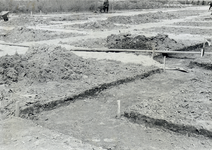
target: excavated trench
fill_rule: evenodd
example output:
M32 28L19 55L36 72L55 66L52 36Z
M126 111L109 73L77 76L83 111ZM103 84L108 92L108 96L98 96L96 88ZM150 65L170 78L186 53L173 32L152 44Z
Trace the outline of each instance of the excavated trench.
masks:
M23 118L33 118L33 115L37 114L43 111L46 111L58 108L59 107L69 105L70 103L80 99L83 99L87 97L94 96L104 90L126 83L132 82L139 79L139 80L145 78L154 74L159 73L163 70L159 69L155 69L143 74L137 75L136 76L118 80L110 83L105 83L98 86L94 87L79 94L63 98L59 100L53 101L46 103L41 104L39 103L29 107L26 106L26 107L21 108L20 112L20 116Z
M151 117L142 113L139 113L139 111L133 109L129 111L125 111L123 115L122 116L127 118L132 122L137 124L141 124L150 127L154 127L171 131L182 134L182 135L193 136L195 137L199 135L207 137L211 139L212 137L212 131L204 128L205 127L199 127L191 125L182 124L176 123L174 123L165 119L160 119L156 117ZM207 72L203 71L202 71L205 76L206 74L210 76L210 71L212 70L211 55L207 55L202 57L196 57L196 55L190 55L184 56L182 57L183 53L180 58L178 54L172 54L167 58L171 58L185 60L190 60L189 63L186 63L188 68L194 68L202 70L207 70ZM202 48L203 43L202 43L186 47L182 49L179 50L181 51L199 51L200 48ZM158 57L157 60L162 59L160 56L155 56ZM209 81L208 79L205 79L209 82L212 82L209 77ZM140 107L139 105L137 106L136 104L136 107ZM205 50L208 51L208 50L209 49ZM211 99L208 100L211 101ZM205 81L200 81L203 82Z
M42 102L36 101L38 102L33 103L29 106L26 105L20 108L20 117L35 120L39 119L39 115L46 111L54 110L62 107L67 106L71 103L74 103L79 100L82 101L88 98L96 97L103 92L109 89L115 88L121 85L128 84L138 80L145 79L152 76L156 74L159 74L164 71L160 69L154 69L131 77L127 77L119 79L118 80L106 83L103 83L97 86L93 86L93 87L80 93L76 94L69 95L61 98L57 100L50 100ZM123 116L129 120L134 123L141 124L154 128L160 128L168 130L185 135L193 136L200 135L210 138L212 138L212 131L202 128L198 128L194 126L190 125L186 125L174 123L168 121L164 119L159 119L151 117L147 115L140 114L132 111L127 113L126 110L122 116ZM160 49L161 45L160 44L161 41L165 41L161 47L167 47L166 43L167 44L171 42L174 44L178 51L196 51L202 48L203 43L198 43L194 45L190 46L183 46L183 44L177 45L178 43L172 39L169 39L168 36L158 35L156 38L152 37L149 39L143 36L133 37L133 39L129 39L129 36L121 35L113 36L112 39L117 42L110 41L115 48L118 45L122 45L122 47L125 47L124 43L127 41L133 45L128 45L128 46L137 47L141 47L152 48L151 42L146 45L136 45L134 40L146 39L148 41L154 41L156 48ZM201 67L211 70L211 63L204 63L198 60L192 60L189 65L191 67L195 65ZM188 59L186 56L185 60ZM132 48L128 47L126 48Z
M79 94L68 96L65 97L55 101L51 101L46 103L36 103L30 106L26 106L21 108L20 112L20 116L23 118L36 119L36 115L44 111L47 111L55 109L60 107L69 105L72 102L74 102L78 100L82 100L88 97L92 97L96 96L101 92L107 89L111 88L116 87L119 85L129 83L138 80L146 78L154 74L160 73L163 71L160 69L156 69L145 73L131 77L126 78L117 80L117 81L102 84L94 87ZM134 123L143 124L150 127L162 128L165 129L185 135L194 136L198 135L202 135L206 137L212 138L212 132L206 129L201 129L194 127L196 126L188 125L178 124L170 122L166 120L153 118L145 115L134 112L124 112L123 116L128 119L132 122ZM202 48L203 43L199 43L194 45L185 47L177 50L183 51L200 50L198 49ZM190 62L190 67L195 65L203 68L211 70L211 64L205 64L193 61ZM189 58L184 58L187 59Z
M155 130L164 132L173 136L177 135L187 139L194 138L200 139L204 137L210 139L212 138L212 132L204 128L199 128L191 124L189 125L174 123L164 119L160 119L149 116L144 113L137 113L133 111L127 112L126 110L127 106L134 104L137 96L142 97L139 101L148 97L152 97L143 93L145 92L150 93L151 88L158 84L159 79L150 82L150 79L157 77L166 78L167 73L160 70L156 70L133 78L128 78L107 84L102 84L101 86L93 88L71 98L60 100L64 105L57 105L57 104L38 106L36 107L42 107L43 110L33 118L35 122L49 128L75 137L83 140L83 141L108 148L112 147L115 142L113 138L122 138L120 140L124 146L129 145L123 143L128 141L123 137L133 138L134 135L137 139L134 144L138 146L138 141L143 136L135 133L140 132L139 128L151 130ZM113 103L118 99L122 99L122 107L123 111L120 119L115 119L114 109L116 108ZM133 93L127 93L129 89L127 87L131 87L133 92L136 88L137 90ZM145 87L147 83L154 84L149 88ZM166 91L172 87L166 87L161 91ZM59 107L70 104L71 102L75 102L68 106L59 108ZM143 94L132 95L139 91ZM52 111L47 112L41 112L47 109ZM159 93L156 93L153 97L158 97ZM168 75L177 75L181 76L182 74L171 74ZM120 94L112 96L116 92ZM113 119L114 124L110 123ZM58 108L57 110L52 110L51 109ZM178 80L182 77L174 79ZM157 135L157 133L153 133L153 135ZM160 82L159 85L164 84ZM118 127L120 130L116 131ZM138 89L143 86L144 88ZM124 92L124 88L127 88ZM23 116L31 118L25 115Z
M143 124L150 127L155 127L160 128L167 129L171 131L179 133L185 135L191 136L202 135L206 137L212 138L212 131L210 131L206 129L199 129L193 126L189 125L185 125L172 123L162 119L157 119L149 117L145 115L140 114L135 112L125 112L123 116L127 118L134 123Z
M212 64L204 62L192 61L191 61L189 65L190 67L194 67L195 66L209 70L212 70Z
M162 72L162 70L158 69L156 69L140 75L138 75L134 77L122 79L115 81L116 82L107 83L94 87L79 94L68 97L55 101L43 104L35 104L32 106L24 108L21 111L21 117L25 118L36 119L36 115L44 111L47 111L52 110L58 108L62 106L66 106L73 102L73 103L77 101L78 100L83 100L89 97L94 97L105 90L124 84L132 82L137 80L144 79L152 75L157 74ZM202 136L207 137L211 139L212 137L212 131L203 128L199 128L192 125L188 125L173 123L163 119L160 119L154 118L141 114L132 111L130 112L126 112L126 110L122 116L123 117L127 118L130 122L144 125L148 127L155 128L163 129L178 133L184 135L191 137L195 137ZM204 67L206 66L202 65L198 67ZM205 68L211 70L211 68Z

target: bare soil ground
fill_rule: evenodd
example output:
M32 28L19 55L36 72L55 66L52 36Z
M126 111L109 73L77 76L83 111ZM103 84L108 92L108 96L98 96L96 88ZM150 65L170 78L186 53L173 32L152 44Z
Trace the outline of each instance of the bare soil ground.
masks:
M211 16L206 7L190 7L186 8L164 9L141 11L127 11L105 14L80 13L68 14L48 14L20 15L12 14L9 22L0 22L1 37L0 66L0 108L1 116L0 120L1 134L0 150L13 149L86 149L135 150L172 149L176 150L187 149L192 149L210 150L212 146L212 116L211 111L212 105L211 94L212 81L211 77L212 63L211 54L200 58L200 54L166 54L166 71L163 70L163 54L157 54L152 60L151 53L115 53L70 51L74 49L93 48L105 49L110 48L119 48L167 50L185 50L200 52L205 39L211 39L209 21ZM121 118L117 118L117 100L121 100ZM3 45L8 43L21 45L26 47ZM211 52L211 46L206 45L206 52ZM23 119L11 117L19 113Z
M53 39L63 38L72 37L82 35L84 34L71 33L67 33L50 31L39 30L29 29L25 27L18 27L6 32L0 36L0 39L6 42L19 43L31 41L39 41Z

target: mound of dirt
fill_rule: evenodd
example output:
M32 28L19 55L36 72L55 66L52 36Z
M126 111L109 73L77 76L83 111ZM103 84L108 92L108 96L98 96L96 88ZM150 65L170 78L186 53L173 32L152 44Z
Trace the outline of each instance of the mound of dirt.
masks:
M113 34L107 37L107 47L113 49L111 48L124 49L145 49L152 50L154 46L155 50L175 50L184 47L184 45L180 43L179 43L173 39L171 39L167 36L169 35L159 34L154 37L146 37L143 35L139 35L123 34L115 35Z
M169 27L163 26L161 27L155 27L146 29L142 29L143 31L148 32L164 33L168 33L171 34L169 33L180 34L190 34L194 35L192 34L199 35L206 35L208 36L212 34L212 30L210 29L206 29L199 27L201 28L195 28L189 27L191 28L184 26L186 27Z
M89 39L82 39L81 41L71 42L60 42L60 44L64 44L73 45L76 47L80 47L95 48L102 48L107 46L107 42L105 38L91 38Z
M174 23L174 25L185 26L201 26L210 27L211 26L211 22L178 22Z
M17 27L12 30L5 32L5 34L0 36L0 40L6 41L7 42L11 42L15 43L20 42L37 41L53 39L60 38L64 38L72 36L78 36L81 34L73 33L63 33L51 31L39 30L30 29L25 27Z
M88 16L80 15L70 15L72 16L67 16L55 17L47 19L47 20L52 21L68 21L83 20L88 20Z
M65 49L57 46L42 45L38 45L30 48L29 49L26 54L22 55L17 54L13 55L7 55L0 58L0 101L2 105L2 110L0 107L0 115L3 114L6 116L14 115L15 103L17 100L20 102L20 106L27 106L31 104L35 103L39 101L44 103L47 101L57 100L66 95L75 95L103 84L106 85L105 83L109 83L128 78L132 78L149 71L150 70L155 69L155 67L145 67L140 64L124 64L120 62L116 61L112 61L104 60L98 61L94 59L84 59Z
M161 20L161 19L168 20L180 18L187 16L199 15L199 11L195 12L191 11L187 11L173 12L165 12L159 11L156 13L150 13L142 14L131 16L117 16L109 17L107 20L110 22L118 23L123 24L137 24L144 23L157 22Z
M6 26L19 26L30 25L45 24L49 24L49 21L45 19L44 19L41 17L33 17L29 15L19 15L16 17L12 17L8 20L10 21L5 22L1 22L1 25Z
M79 28L90 29L94 30L99 29L97 30L108 29L112 29L123 28L127 28L126 26L120 25L115 25L114 23L107 21L98 21L94 22L87 23L81 24L75 24L70 27ZM69 27L70 26L65 26L65 28Z
M31 47L28 52L24 55L18 55L18 54L11 56L6 56L1 58L0 61L1 74L2 78L2 82L6 82L11 81L16 82L24 78L28 78L34 80L40 81L41 82L64 79L73 80L79 79L82 78L82 70L85 74L89 72L89 61L86 61L72 53L71 53L66 50L61 48L62 47L56 47L42 46L40 47Z
M102 79L110 73L116 77L119 73L121 77L131 74L131 75L135 74L139 74L142 69L136 69L140 67L139 65L126 65L116 62L111 62L110 65L93 60L84 59L63 48L59 47L44 45L36 46L29 49L25 55L18 55L18 54L10 56L5 56L0 59L0 78L1 83L5 83L16 82L20 81L24 79L34 80L40 82L56 81L67 80L71 81L74 80L79 80L85 77L94 76L98 76ZM121 69L117 69L118 66Z

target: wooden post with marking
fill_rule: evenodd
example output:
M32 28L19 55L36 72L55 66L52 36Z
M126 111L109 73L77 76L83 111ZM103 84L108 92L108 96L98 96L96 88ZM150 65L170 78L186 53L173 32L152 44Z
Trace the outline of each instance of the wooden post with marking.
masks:
M121 100L117 100L117 106L118 104L117 111L117 118L120 118L121 114L120 113L120 104L121 106L120 101Z

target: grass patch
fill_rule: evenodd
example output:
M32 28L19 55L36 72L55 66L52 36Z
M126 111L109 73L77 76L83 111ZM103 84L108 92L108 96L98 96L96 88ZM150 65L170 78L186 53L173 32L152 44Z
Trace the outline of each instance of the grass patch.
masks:
M10 11L16 13L20 12L23 13L31 12L31 11L35 13L41 11L45 13L58 12L71 12L88 11L92 11L97 10L98 6L100 6L103 4L103 0L30 0L32 1L24 0L18 0L20 1L14 0L1 0L0 3L0 11ZM143 1L138 0L134 0L130 1L126 0L122 1L118 0L111 0L109 1L110 5L110 10L112 9L116 10L135 9L145 9L160 8L164 6L164 4L155 0L141 0Z

